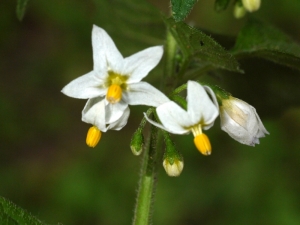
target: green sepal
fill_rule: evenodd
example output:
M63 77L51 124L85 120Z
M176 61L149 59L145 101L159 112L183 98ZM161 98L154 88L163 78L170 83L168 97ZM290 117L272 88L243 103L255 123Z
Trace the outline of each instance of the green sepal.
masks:
M181 21L185 19L188 15L192 9L194 5L197 1L198 0L171 0L172 9L172 13L175 20L177 21Z
M16 11L17 17L21 22L23 18L24 17L27 5L27 4L29 0L18 0L17 3Z
M214 7L215 11L220 12L226 10L227 6L228 7L230 0L215 0L215 2Z
M169 133L168 133L164 131L163 130L164 134L164 139L166 147L165 150L163 157L163 160L168 160L168 162L172 165L177 161L182 161L183 163L183 157L181 153L177 150L174 143L171 139Z
M143 149L144 143L144 137L142 131L142 129L137 129L134 133L131 139L130 145L132 153L137 156L141 154Z
M242 73L243 71L239 68L239 64L235 58L227 51L213 39L198 29L190 26L183 22L177 22L172 18L164 18L164 22L176 41L183 55L184 59L189 61L194 60L194 64L200 67L209 66L213 69L215 68L219 68L231 71L238 72Z
M43 223L35 217L30 214L30 213L16 205L10 201L2 197L0 197L0 224L3 225L46 225Z
M276 28L266 22L254 18L250 18L249 20L241 30L239 34L235 45L231 52L237 57L245 57L254 56L263 58L274 62L283 65L294 68L300 70L300 45L295 42L288 36L283 32Z

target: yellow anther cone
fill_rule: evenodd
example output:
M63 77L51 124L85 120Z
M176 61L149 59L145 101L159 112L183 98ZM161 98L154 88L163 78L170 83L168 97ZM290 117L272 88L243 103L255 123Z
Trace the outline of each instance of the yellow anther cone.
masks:
M204 133L202 133L198 135L194 138L194 143L198 150L204 155L210 155L211 153L211 148L212 150L211 145L209 139Z
M116 84L112 84L108 89L107 93L106 98L109 102L113 104L119 102L121 100L122 94L122 90L120 86Z
M97 145L100 140L101 136L101 131L95 126L93 126L89 128L86 139L86 142L89 147L95 147Z

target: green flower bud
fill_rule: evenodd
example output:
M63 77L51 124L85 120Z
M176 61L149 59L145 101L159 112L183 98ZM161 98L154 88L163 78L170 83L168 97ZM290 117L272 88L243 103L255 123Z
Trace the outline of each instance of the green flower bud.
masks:
M137 130L136 130L132 137L130 145L131 149L133 154L137 156L141 154L142 152L142 151L144 144L144 137L142 133L142 131L143 130L139 129Z

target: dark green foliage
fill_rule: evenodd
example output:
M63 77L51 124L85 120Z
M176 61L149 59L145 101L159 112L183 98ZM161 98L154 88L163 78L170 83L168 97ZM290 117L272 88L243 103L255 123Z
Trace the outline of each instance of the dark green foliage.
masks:
M192 9L194 5L197 1L198 0L171 0L172 10L174 19L175 17L175 21L181 21L185 19Z
M174 37L178 44L182 53L185 58L191 58L201 66L205 65L209 66L213 68L218 68L225 69L231 71L237 72L241 72L243 71L239 68L239 64L233 56L228 52L220 45L210 37L199 30L190 26L183 22L176 22L173 18L169 18L165 20L166 25Z
M10 201L2 197L0 197L0 224L3 225L41 225L45 224L43 223L39 220L26 211L16 205Z
M230 0L215 0L215 4L214 7L217 12L220 12L226 10L227 6L228 7Z
M293 68L300 69L300 45L295 42L288 36L284 33L278 29L263 21L257 19L251 18L247 23L242 29L239 34L235 45L232 51L233 54L238 57L255 56L263 58L274 62L280 64Z

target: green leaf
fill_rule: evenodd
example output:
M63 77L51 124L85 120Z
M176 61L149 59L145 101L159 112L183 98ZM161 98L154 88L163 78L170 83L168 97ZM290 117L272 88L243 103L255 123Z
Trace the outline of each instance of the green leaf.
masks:
M215 0L215 2L214 7L217 12L219 12L223 11L228 7L230 0Z
M182 53L185 58L189 58L194 60L193 64L197 67L207 67L219 68L231 71L238 72L244 72L239 68L239 64L233 56L220 45L210 37L199 30L195 28L189 26L183 22L175 22L173 18L164 19L166 25L175 39Z
M2 197L0 197L0 224L3 225L41 225L45 224L43 223L25 210L15 205L15 204L8 200Z
M171 1L173 16L174 17L176 21L181 21L185 19L192 9L194 5L197 1L198 0L171 0Z
M235 45L232 52L236 57L257 56L274 62L280 64L285 65L289 67L295 68L300 70L300 45L294 42L291 38L281 31L267 23L257 19L251 18L247 23L242 29L239 34Z
M23 19L24 15L26 10L27 4L29 0L18 0L17 5L16 11L17 17L20 21Z

